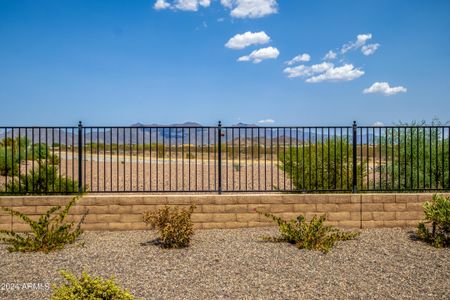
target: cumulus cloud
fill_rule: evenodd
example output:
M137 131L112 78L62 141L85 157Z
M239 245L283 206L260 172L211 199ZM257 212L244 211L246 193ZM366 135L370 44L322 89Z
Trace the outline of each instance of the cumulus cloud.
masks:
M262 119L264 120L260 120L256 123L261 124L271 124L275 123L275 120L271 119Z
M364 71L356 68L351 64L346 64L340 67L334 67L330 68L323 73L319 75L308 78L305 82L312 83L316 83L326 81L331 81L335 82L340 81L350 81L358 78L364 75Z
M332 60L336 59L337 55L336 52L332 51L331 49L324 57L323 60Z
M357 37L356 41L350 42L343 45L341 49L341 54L344 54L351 50L354 50L360 48L365 45L368 40L372 39L372 34L370 33L366 33L368 34L361 34L357 35Z
M374 54L379 47L381 45L377 43L374 44L371 44L362 46L361 51L365 56L368 56Z
M166 9L171 7L171 4L164 0L157 0L154 5L154 8L157 10Z
M375 82L372 86L363 90L363 94L379 93L385 96L391 96L399 93L403 93L408 92L406 88L402 86L392 87L386 82Z
M286 62L287 65L293 65L300 62L307 62L311 60L311 56L308 54L306 53L295 56L292 60Z
M288 67L283 70L284 74L285 72L289 78L302 77L307 77L311 76L315 74L322 73L328 70L329 69L334 67L334 65L330 63L326 62L323 62L323 63L310 66L301 65L294 67Z
M197 11L200 6L203 7L209 7L211 3L211 0L177 0L169 2L170 1L164 0L157 0L154 5L154 8L158 10L171 8L171 9L187 11Z
M225 45L227 48L236 49L243 49L247 47L252 45L265 44L269 42L270 41L270 37L263 31L259 32L246 32L243 34L237 34L231 38L229 40Z
M347 64L339 67L335 67L334 64L327 62L322 63L309 66L302 65L294 67L289 67L284 69L284 73L286 73L289 78L302 77L307 78L305 81L309 83L315 83L325 81L348 81L353 80L360 77L360 76L364 75L364 71L356 68L351 64Z
M221 4L227 8L231 9L231 16L237 18L258 18L266 16L272 14L277 13L278 9L278 5L277 0L221 0Z
M259 18L279 12L278 11L278 0L220 0L221 4L230 11L231 16L237 18ZM156 0L153 7L157 10L170 9L188 11L197 11L201 7L209 7L212 0Z
M279 51L277 48L271 47L266 47L268 48L263 48L256 50L252 52L248 55L239 57L237 61L243 62L248 61L252 61L256 64L259 63L264 60L269 59L276 59L279 55Z

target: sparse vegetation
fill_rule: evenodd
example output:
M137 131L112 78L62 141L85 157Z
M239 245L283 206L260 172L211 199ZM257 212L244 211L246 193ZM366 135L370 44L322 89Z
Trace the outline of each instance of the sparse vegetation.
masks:
M60 175L58 171L58 167L60 163L60 159L57 155L52 153L47 145L43 143L39 144L29 145L29 141L24 138L17 138L13 140L11 139L3 140L0 147L0 175L7 175L13 177L4 187L2 192L6 193L23 194L35 194L58 193L66 194L71 193L78 192L78 182L66 177ZM33 160L37 166L30 169L28 173L24 173L20 172L20 164L26 160Z
M325 216L314 216L310 222L306 221L304 216L300 215L295 219L288 221L286 221L281 218L270 213L260 213L271 219L277 223L279 228L280 236L274 237L263 237L265 240L275 242L285 242L296 245L297 248L301 249L318 250L324 253L328 252L334 246L337 241L341 241L353 239L360 234L357 232L345 232L324 224L325 220Z
M17 139L5 138L0 143L0 175L5 176L14 176L18 175L21 161L25 159L25 155L28 145L28 141L23 138L15 138Z
M352 178L352 146L345 138L337 138L335 139L326 139L323 143L313 144L308 144L303 146L286 148L283 153L277 155L280 162L279 168L292 180L295 190L299 191L318 190L351 190ZM360 161L357 167L359 176L363 173Z
M101 277L92 277L85 272L82 272L81 277L77 278L74 274L61 270L59 274L68 282L59 286L53 285L52 288L53 289L52 300L72 300L85 299L120 300L131 300L136 298L127 291L128 290L122 288L115 283L114 278L106 279L106 280Z
M196 206L191 206L187 209L180 209L176 207L172 208L168 206L165 207L155 211L149 211L144 214L144 222L148 224L151 229L156 229L159 234L158 242L165 248L181 248L188 247L190 242L191 236L194 234L191 216Z
M78 182L69 178L63 176L59 176L57 165L53 165L48 161L46 165L45 161L39 160L37 169L32 169L28 174L18 175L19 179L10 182L6 185L5 190L6 193L22 194L37 194L58 193L63 194L78 193Z
M425 202L423 206L426 220L418 225L417 236L422 240L436 247L450 247L450 199L436 193L433 197L432 201Z
M0 241L10 245L7 249L11 252L34 252L38 251L47 252L63 248L67 244L73 243L82 233L81 226L87 213L87 210L75 227L74 222L67 222L66 218L72 206L75 204L78 197L74 197L63 209L61 206L55 206L49 209L46 213L41 215L36 222L26 214L4 207L2 209L21 219L30 226L31 232L24 233L20 233L10 230L0 230Z
M450 178L448 136L446 139L444 129L436 127L434 128L419 127L426 126L426 122L400 123L400 125L413 127L398 128L387 130L386 135L380 138L380 149L383 153L386 163L382 166L380 171L382 175L381 182L382 189L393 189L404 190L433 188L440 189L446 189L450 188L450 183L448 178ZM437 120L433 120L431 126L441 126L443 124Z

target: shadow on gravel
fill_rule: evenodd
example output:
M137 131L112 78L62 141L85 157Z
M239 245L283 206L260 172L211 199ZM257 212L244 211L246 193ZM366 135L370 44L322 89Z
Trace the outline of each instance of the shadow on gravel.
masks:
M421 241L418 237L415 231L411 230L407 232L408 236L411 241L417 242L421 242Z
M155 239L148 241L140 243L141 246L157 246L162 247L162 244L159 238L155 238Z

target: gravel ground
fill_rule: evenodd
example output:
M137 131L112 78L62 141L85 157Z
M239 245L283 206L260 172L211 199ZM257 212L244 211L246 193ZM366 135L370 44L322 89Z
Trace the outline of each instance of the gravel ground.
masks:
M355 240L340 243L328 254L312 251L300 250L289 244L261 242L261 235L276 233L276 228L259 228L254 229L206 230L196 232L191 247L187 249L167 250L151 244L141 244L153 239L147 231L113 232L86 232L80 241L60 251L48 254L38 253L26 254L8 253L4 245L0 245L1 263L0 283L21 283L26 282L46 284L62 282L57 270L65 269L78 274L83 270L106 277L114 275L117 282L130 290L134 294L145 299L209 299L224 298L237 299L327 299L331 298L348 299L383 299L387 298L404 299L450 299L450 249L436 249L410 238L412 229L367 229ZM0 299L46 299L51 291L25 289L0 292Z

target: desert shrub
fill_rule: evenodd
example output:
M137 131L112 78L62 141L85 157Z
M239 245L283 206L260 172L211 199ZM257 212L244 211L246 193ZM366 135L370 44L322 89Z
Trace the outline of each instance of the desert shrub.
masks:
M151 211L144 213L144 222L148 224L151 229L156 229L159 234L159 243L165 248L181 248L189 246L190 240L194 232L193 229L193 224L191 218L195 206L192 206L188 209L171 208L165 205L165 207L155 211Z
M14 152L11 147L0 147L0 175L5 176L9 176L16 175L19 173L20 161L20 154L18 153L14 153Z
M189 160L197 158L196 157L196 155L194 153L190 152L189 152L185 154L186 159L190 159Z
M0 143L0 175L6 176L12 176L18 175L20 166L20 162L25 159L25 155L28 145L28 141L24 138L18 138L14 139L9 138L3 139Z
M23 233L17 233L11 230L0 230L0 241L10 245L7 249L11 252L34 252L38 251L47 252L62 248L67 244L73 243L82 233L81 226L87 213L87 210L75 227L74 222L67 222L66 218L70 209L75 203L78 197L74 197L63 209L61 206L55 206L49 209L46 213L41 215L37 221L32 220L30 217L23 213L4 207L2 209L21 219L30 226L31 232Z
M263 237L265 240L275 242L286 242L291 244L295 244L298 249L321 250L324 254L331 249L337 241L348 240L352 239L358 236L359 232L345 232L331 226L324 225L325 220L325 216L314 216L309 223L305 220L304 216L300 215L295 219L287 221L270 213L263 213L266 217L270 218L278 224L280 236L274 237Z
M417 231L417 236L422 240L433 245L435 247L450 247L450 199L441 195L435 194L432 199L432 201L428 201L423 204L426 221L419 223Z
M317 141L317 144L310 144L288 147L278 154L278 158L280 162L279 168L292 180L295 189L299 191L316 190L352 190L352 145L344 138L337 137L336 139L330 138L323 141ZM363 162L358 162L358 178L363 178Z
M35 144L33 145L30 153L29 152L30 159L39 160L44 160L50 156L50 152L49 148L46 143L43 143L39 144Z
M42 194L53 193L68 194L78 192L78 182L67 177L59 176L58 167L40 160L39 159L37 168L32 170L27 174L20 174L20 180L17 179L8 183L5 188L5 193L24 194Z
M381 187L387 189L393 189L406 190L426 188L446 189L450 189L450 183L446 179L450 177L449 160L449 149L447 146L449 142L448 138L442 128L436 127L432 128L422 127L428 125L424 122L414 122L410 123L401 123L400 125L413 127L397 128L388 129L380 139L380 150L386 159L386 163L381 171ZM439 126L443 123L433 119L432 126Z
M61 269L60 275L68 282L59 286L55 285L52 286L53 293L52 294L52 300L72 300L85 299L122 300L131 300L136 298L127 291L127 290L120 287L114 282L114 278L106 279L106 280L101 277L92 277L85 272L82 272L81 277L77 278L75 275Z

